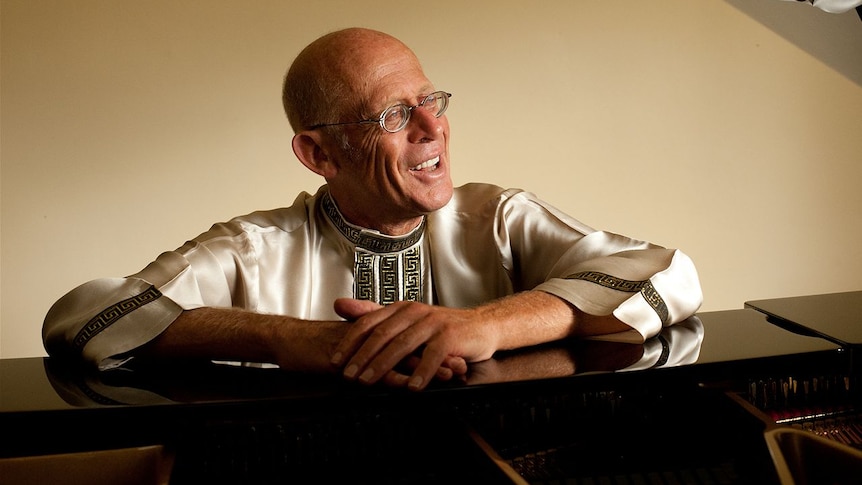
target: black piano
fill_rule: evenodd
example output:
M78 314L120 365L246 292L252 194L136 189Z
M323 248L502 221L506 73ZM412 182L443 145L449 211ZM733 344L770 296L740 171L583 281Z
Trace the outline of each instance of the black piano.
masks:
M572 340L495 355L493 359L474 365L464 381L439 383L419 393L346 382L335 376L312 376L207 363L160 366L151 364L97 373L51 358L0 359L0 484L39 483L191 483L272 484L279 483L470 484L862 484L862 430L858 333L860 313L846 315L862 302L862 292L852 292L837 303L825 295L822 299L747 302L745 309L700 313L641 345L593 340Z

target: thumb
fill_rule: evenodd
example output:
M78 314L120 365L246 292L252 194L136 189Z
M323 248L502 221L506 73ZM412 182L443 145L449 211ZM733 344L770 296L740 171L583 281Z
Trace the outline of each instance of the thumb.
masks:
M350 298L339 298L334 301L334 309L338 315L347 320L355 320L373 311L383 308L382 306L374 302L366 300L361 300Z

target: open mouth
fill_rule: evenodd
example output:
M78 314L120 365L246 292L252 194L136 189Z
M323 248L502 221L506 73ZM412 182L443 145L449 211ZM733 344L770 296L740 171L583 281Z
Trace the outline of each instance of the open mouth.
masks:
M437 166L440 160L439 156L424 162L410 169L411 171L434 170Z

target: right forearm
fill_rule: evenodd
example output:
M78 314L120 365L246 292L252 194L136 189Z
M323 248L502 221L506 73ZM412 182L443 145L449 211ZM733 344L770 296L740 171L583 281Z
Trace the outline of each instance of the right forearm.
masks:
M343 322L310 322L280 315L262 314L233 309L200 308L183 312L162 334L142 348L140 354L156 358L199 358L215 360L274 363L287 370L320 371L332 371L329 362L333 347L341 335Z

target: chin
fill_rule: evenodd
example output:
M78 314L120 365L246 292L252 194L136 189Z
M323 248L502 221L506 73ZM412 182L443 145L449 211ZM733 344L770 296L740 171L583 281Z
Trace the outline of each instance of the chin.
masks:
M451 183L444 188L439 188L430 194L424 205L427 213L435 212L445 206L451 199L453 195L453 187Z

